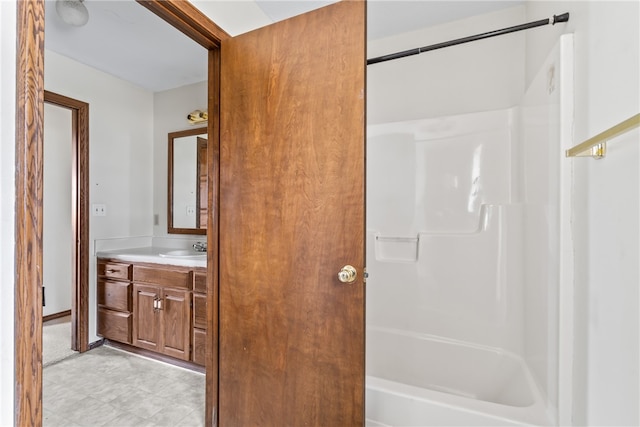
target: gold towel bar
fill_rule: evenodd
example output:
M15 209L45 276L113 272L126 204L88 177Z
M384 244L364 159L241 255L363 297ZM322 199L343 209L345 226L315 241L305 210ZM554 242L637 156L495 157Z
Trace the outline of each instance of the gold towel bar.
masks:
M598 159L603 158L606 153L606 142L611 139L617 136L627 132L635 128L640 126L640 113L630 118L589 139L578 145L566 150L566 157L592 157Z

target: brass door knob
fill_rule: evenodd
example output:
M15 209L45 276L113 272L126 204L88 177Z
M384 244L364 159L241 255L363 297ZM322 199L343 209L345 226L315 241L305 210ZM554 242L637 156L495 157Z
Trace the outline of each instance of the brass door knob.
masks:
M338 274L338 279L343 283L351 283L355 281L357 277L357 272L355 268L353 266L349 265L345 265L340 271Z

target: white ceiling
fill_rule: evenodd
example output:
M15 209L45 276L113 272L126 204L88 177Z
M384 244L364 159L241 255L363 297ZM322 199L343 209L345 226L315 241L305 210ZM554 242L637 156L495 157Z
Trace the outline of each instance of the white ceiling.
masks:
M71 27L62 22L55 12L55 0L45 0L45 48L51 50L155 92L206 80L207 70L207 57L205 49L132 0L84 0L89 13L89 21L84 27ZM464 1L442 0L438 1L370 0L368 4L368 39L372 40L489 12L523 3L523 0L508 0L488 1L476 0ZM193 4L232 36L240 34L326 5L334 1L302 0L222 0L191 0Z

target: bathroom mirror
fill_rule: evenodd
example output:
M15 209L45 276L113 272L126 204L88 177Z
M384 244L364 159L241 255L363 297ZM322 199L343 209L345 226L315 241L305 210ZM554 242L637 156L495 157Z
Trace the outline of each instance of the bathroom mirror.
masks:
M175 234L206 234L207 218L207 127L193 129L169 133L168 138L168 233Z

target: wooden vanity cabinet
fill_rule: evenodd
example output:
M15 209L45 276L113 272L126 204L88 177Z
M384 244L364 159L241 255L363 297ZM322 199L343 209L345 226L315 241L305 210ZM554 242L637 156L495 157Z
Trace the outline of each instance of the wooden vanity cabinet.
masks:
M133 345L155 351L173 357L184 360L190 360L191 356L190 346L191 342L190 334L191 330L191 295L192 271L176 267L156 266L145 266L133 265Z
M105 338L201 365L205 365L206 343L206 267L183 267L160 264L140 263L129 263L100 258L97 265L98 335Z
M98 335L108 339L131 344L132 340L132 318L131 281L132 264L113 262L99 259L97 267L97 296L98 310L97 315Z

